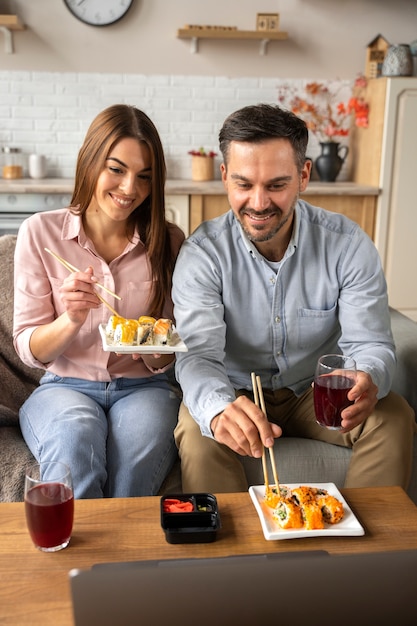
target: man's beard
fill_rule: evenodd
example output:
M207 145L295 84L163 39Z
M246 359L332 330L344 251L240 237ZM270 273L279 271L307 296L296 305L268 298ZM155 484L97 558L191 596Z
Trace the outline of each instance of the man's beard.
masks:
M288 220L292 218L298 199L298 194L294 200L294 201L288 214L282 219L278 223L275 228L265 233L261 232L257 235L250 231L244 226L243 222L239 219L241 226L249 240L254 243L260 243L265 242L270 240L284 227ZM266 215L270 212L270 208L261 213L259 212L256 214L259 216ZM260 223L259 227L253 225L253 229L256 231L258 228L262 232L262 226ZM281 208L275 205L274 209L282 214ZM245 212L249 209L245 208Z

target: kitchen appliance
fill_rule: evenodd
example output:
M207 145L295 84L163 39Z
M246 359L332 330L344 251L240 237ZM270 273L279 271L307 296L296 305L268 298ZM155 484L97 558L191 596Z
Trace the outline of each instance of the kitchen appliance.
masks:
M23 221L35 212L51 210L68 206L71 198L71 194L52 194L30 193L0 193L0 235L9 234L17 234L19 227Z

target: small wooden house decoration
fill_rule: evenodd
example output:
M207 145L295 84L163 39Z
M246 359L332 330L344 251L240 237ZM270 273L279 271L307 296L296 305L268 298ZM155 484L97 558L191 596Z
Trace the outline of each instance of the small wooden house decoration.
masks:
M279 13L258 13L257 16L257 23L256 23L258 31L279 31Z
M379 78L382 74L382 66L388 49L391 44L379 33L367 46L366 64L365 71L365 76L368 78Z

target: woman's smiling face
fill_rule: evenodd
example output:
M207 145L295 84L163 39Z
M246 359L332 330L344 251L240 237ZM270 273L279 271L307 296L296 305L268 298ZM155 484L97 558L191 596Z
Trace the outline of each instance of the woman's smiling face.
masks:
M115 144L107 157L104 167L98 179L94 195L87 211L103 212L109 218L116 221L126 221L130 215L150 194L152 174L151 163L151 154L147 145L133 138L124 138Z

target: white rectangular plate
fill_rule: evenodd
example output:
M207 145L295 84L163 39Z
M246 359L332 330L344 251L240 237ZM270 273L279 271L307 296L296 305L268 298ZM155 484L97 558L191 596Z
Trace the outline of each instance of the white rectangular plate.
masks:
M249 493L259 517L264 535L265 539L272 540L329 536L360 536L365 534L364 530L334 483L309 483L307 486L315 487L325 489L333 496L342 502L344 507L344 516L342 520L336 524L326 524L324 529L311 530L297 529L281 529L274 520L272 514L272 508L267 505L264 501L265 495L265 485L249 487ZM302 486L299 484L286 484L290 489Z
M170 345L147 345L139 346L141 345L124 346L116 345L107 337L104 324L99 324L99 330L102 338L103 350L109 352L114 352L120 354L171 354L175 352L187 352L188 349L177 333L174 326Z

